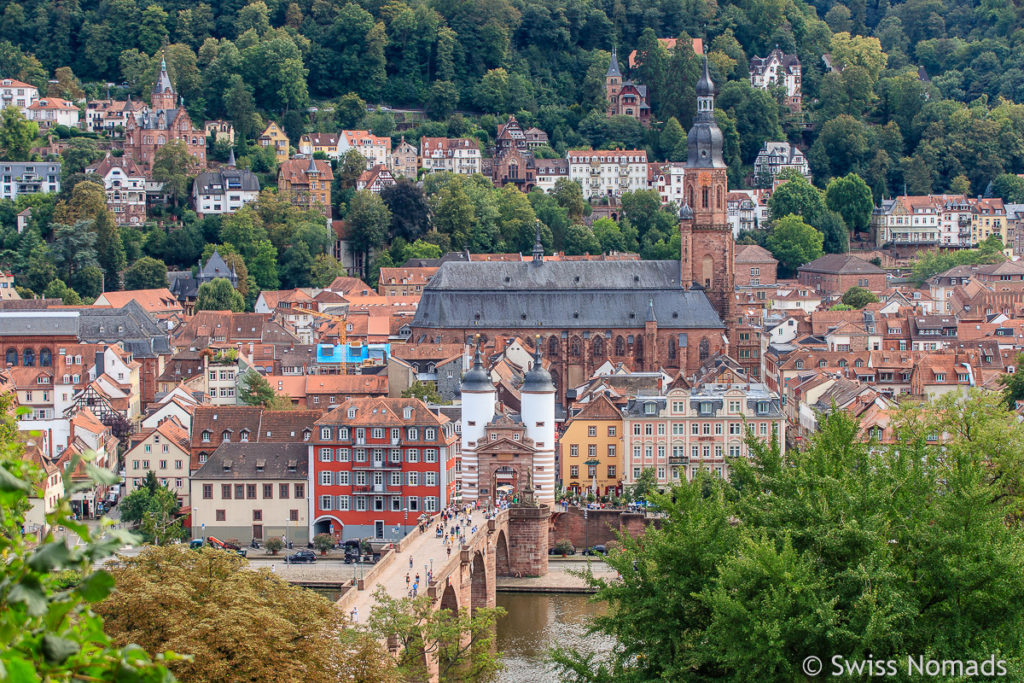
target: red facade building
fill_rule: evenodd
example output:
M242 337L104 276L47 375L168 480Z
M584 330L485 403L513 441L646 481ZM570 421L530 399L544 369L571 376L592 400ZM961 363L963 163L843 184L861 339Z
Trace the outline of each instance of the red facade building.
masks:
M385 540L396 540L417 524L422 514L431 515L447 507L457 495L457 439L453 423L445 416L433 413L418 399L390 398L351 398L316 422L310 453L311 535L330 533L340 540L369 537Z

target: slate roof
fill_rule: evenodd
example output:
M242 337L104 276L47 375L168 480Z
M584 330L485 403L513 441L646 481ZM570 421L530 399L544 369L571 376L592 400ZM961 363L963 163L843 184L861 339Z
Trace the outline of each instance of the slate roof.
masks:
M489 328L624 328L641 326L651 301L660 327L667 329L701 329L722 328L723 324L702 290L682 290L679 279L679 266L677 261L557 261L538 264L528 262L445 262L424 289L412 326L423 328L463 328L477 326Z
M124 349L137 357L153 357L171 353L167 330L149 315L136 300L131 300L119 309L88 308L80 309L79 340L88 343L120 343Z
M307 479L307 445L301 442L259 443L230 442L221 444L209 457L206 463L191 477L195 480L293 480L302 481Z
M884 270L867 261L848 254L828 254L799 267L798 271L832 274L885 274Z
M258 192L260 188L257 176L248 170L224 167L216 171L201 172L194 180L194 195L222 195L227 193L231 184L230 191L247 191Z
M56 311L52 312L40 311L5 311L0 313L0 336L16 336L45 334L56 336L72 335L77 337L79 330L79 311Z

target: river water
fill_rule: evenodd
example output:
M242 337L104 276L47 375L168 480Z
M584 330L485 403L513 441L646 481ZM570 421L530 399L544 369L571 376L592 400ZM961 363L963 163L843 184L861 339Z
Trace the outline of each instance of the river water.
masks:
M547 658L550 648L557 646L588 652L608 651L612 641L607 635L587 635L588 622L595 616L606 612L605 604L589 602L590 595L583 594L525 593L508 593L499 592L496 597L498 606L505 608L507 614L497 624L497 647L505 667L496 680L519 683L549 683L558 680Z

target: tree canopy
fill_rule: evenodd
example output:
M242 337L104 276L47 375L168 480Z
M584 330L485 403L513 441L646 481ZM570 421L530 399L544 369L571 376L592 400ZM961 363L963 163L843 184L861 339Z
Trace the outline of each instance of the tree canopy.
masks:
M365 639L349 639L344 647L338 635L345 627L345 616L329 601L308 590L293 586L267 569L248 569L246 560L229 551L206 548L195 550L180 545L147 548L136 557L126 558L111 571L117 590L95 608L105 621L106 630L115 643L134 643L153 651L171 650L192 656L190 660L171 663L171 670L182 680L205 681L245 680L250 681L279 681L282 671L306 681L356 680L367 683L374 680L391 680L382 653Z
M1024 536L1007 518L1019 508L1021 461L1014 449L1024 436L1024 427L990 395L974 394L967 398L948 396L933 406L907 408L894 419L895 444L865 442L858 420L837 409L820 420L819 430L802 449L781 454L777 444L748 439L752 459L732 459L730 482L706 474L672 488L671 495L655 496L665 514L664 523L637 539L621 535L622 548L607 559L622 580L589 579L610 609L594 626L617 641L611 652L587 657L562 649L556 656L562 681L723 680L802 680L801 663L809 656L818 656L830 672L834 656L850 661L899 659L905 672L907 653L927 653L926 658L984 661L994 654L1011 672L1019 668L1022 584L1004 579L1024 570ZM940 450L931 438L944 431L948 436Z

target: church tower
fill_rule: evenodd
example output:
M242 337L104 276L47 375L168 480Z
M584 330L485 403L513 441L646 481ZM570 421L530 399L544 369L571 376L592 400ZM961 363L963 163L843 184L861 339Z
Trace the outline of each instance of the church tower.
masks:
M156 110L174 109L177 107L176 96L167 72L166 60L162 57L160 71L158 77L151 94L151 109Z
M734 295L734 239L729 225L726 200L727 192L727 167L723 158L723 136L714 118L714 85L709 74L706 57L703 66L703 74L696 86L697 112L687 138L688 156L685 168L683 205L680 210L681 255L681 283L684 288L697 286L705 290L708 299L725 323L732 318L731 312Z
M622 86L622 75L617 60L616 50L613 46L609 66L606 75L606 98L608 106L608 115L613 116L619 114L619 96Z

